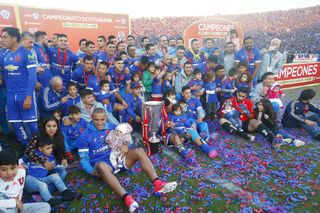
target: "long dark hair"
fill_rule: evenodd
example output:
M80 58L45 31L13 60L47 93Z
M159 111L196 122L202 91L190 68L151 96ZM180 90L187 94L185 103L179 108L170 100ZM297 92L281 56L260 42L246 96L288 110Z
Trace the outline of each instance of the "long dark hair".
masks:
M263 105L264 109L263 114L267 114L275 127L276 127L277 123L276 122L277 117L276 112L275 112L273 107L271 101L267 99L263 99L259 101L256 106L255 111L256 117L259 113L258 108L258 104L261 103Z
M53 116L49 116L51 117L46 118L42 124L40 133L39 138L39 140L48 141L46 140L51 140L53 145L53 154L58 162L60 163L65 157L65 150L64 141L64 137L61 131L59 121ZM48 122L53 121L54 121L57 125L57 131L53 137L54 138L50 138L46 131L45 127Z

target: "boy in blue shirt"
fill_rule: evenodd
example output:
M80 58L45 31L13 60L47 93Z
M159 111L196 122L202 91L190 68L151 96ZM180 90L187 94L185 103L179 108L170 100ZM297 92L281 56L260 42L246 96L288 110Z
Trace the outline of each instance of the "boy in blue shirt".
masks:
M196 68L195 68L193 72L194 78L194 79L189 82L188 86L190 87L191 91L192 94L194 98L200 99L200 96L203 95L204 91L203 85L204 87L204 81L202 79L202 71L200 69Z
M101 90L100 91L96 97L97 101L101 102L104 106L107 111L111 113L113 112L113 108L116 103L115 104L116 99L115 96L116 88L107 80L101 80L100 82L100 86Z
M223 104L223 101L232 97L234 93L237 89L235 85L235 79L236 79L238 74L236 68L231 68L229 72L229 77L227 77L225 81L222 83L221 90L223 93L221 104Z
M65 125L62 121L61 127L65 140L65 152L66 150L68 157L71 153L72 156L71 152L77 149L77 140L80 136L82 132L86 129L87 125L87 122L82 118L81 117L81 111L79 107L74 105L73 105L68 108L68 116L71 123L70 125Z
M61 178L57 173L50 174L46 168L43 165L30 162L28 166L28 174L26 178L26 190L30 192L39 192L41 196L45 201L49 203L51 207L55 207L61 205L65 201L70 201L75 199L79 199L82 195L71 190L67 188L65 184ZM53 149L53 145L50 139L46 140L43 138L37 143L38 150L36 150L36 154L45 158L52 164L57 166L55 158L52 153ZM58 189L62 196L62 200L59 199L52 196L48 188L48 184L53 183L57 189ZM62 164L67 164L66 160L62 160Z
M68 93L67 98L68 96L68 101L65 103L63 111L63 115L68 115L68 108L73 105L75 105L80 102L80 94L79 96L78 91L77 84L74 82L70 81L67 85L67 89Z

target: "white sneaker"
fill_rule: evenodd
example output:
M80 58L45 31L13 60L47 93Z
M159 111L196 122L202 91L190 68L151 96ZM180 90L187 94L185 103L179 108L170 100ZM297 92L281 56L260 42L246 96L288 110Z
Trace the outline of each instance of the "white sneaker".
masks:
M135 201L130 205L129 210L130 213L131 213L136 211L139 207L138 203Z
M294 143L296 147L304 146L305 144L305 142L297 139L292 142Z

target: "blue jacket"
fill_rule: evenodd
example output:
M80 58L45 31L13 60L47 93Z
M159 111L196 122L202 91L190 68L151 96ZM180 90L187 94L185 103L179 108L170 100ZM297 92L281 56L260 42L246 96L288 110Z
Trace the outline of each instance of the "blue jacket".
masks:
M141 116L142 110L142 101L140 97L136 97L136 99L134 99L134 97L132 93L131 92L127 94L126 94L125 98L124 98L127 104L128 104L128 108L126 110L127 116L131 117L136 118L136 116ZM140 114L138 113L137 115L137 112L140 112Z
M188 111L190 119L191 118L197 120L198 118L199 117L204 118L205 116L205 112L203 108L199 99L195 98L191 98L188 100L186 100L187 104Z
M83 131L85 130L87 126L87 122L82 118L80 118L80 121L72 125L67 125L69 126L64 125L62 121L61 128L61 130L63 133L65 140L70 141L74 141L78 139ZM65 148L66 152L70 152L71 151L69 147L68 143L65 143Z
M58 109L63 111L65 103L64 104L60 102L63 97L67 95L67 92L65 88L63 88L63 91L59 94L53 89L51 87L47 87L42 90L41 89L40 98L42 105L42 111L40 111L41 115L45 116L52 113L53 112Z
M109 146L105 141L105 137L108 135L111 130L115 129L116 126L114 124L107 122L102 130L98 130L93 124L94 123L89 123L87 127L78 139L78 151L80 158L80 163L83 168L88 174L92 174L94 164L102 160L108 159L110 156L111 150Z
M305 109L309 109L307 110L314 113L320 114L320 109L316 107L310 103L303 103L303 101L299 99L298 100L294 100L290 102L287 106L283 115L282 122L283 126L291 128L299 128L304 121L305 119Z
M48 170L41 164L37 164L33 162L30 162L28 165L28 175L30 175L37 178L43 178L47 176L48 172ZM46 158L51 164L55 165L56 163L56 161L54 155L52 154L49 156L44 155L43 153L38 150L36 150L35 153L37 155Z

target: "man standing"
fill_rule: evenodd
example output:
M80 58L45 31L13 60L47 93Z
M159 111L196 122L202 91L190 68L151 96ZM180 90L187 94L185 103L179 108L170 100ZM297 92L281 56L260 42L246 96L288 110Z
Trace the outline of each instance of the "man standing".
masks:
M7 105L8 120L11 124L20 143L24 146L29 142L23 123L25 123L29 128L31 132L31 136L35 135L38 131L36 102L35 97L36 75L36 68L37 66L35 57L30 51L23 47L19 47L20 37L19 29L11 27L2 28L2 42L4 47L8 49L5 54L1 56L0 65L4 68L6 77Z
M76 64L80 64L78 57L69 50L69 46L68 37L64 34L59 34L58 39L58 47L48 48L48 52L50 57L53 75L61 77L65 86L70 81L72 77L73 71L75 68Z
M88 39L84 39L84 38L80 40L79 43L79 48L77 52L76 53L77 56L79 56L83 54L87 51L86 48L85 44L87 40Z
M191 42L191 48L189 49L185 52L185 56L189 62L191 62L193 66L196 66L201 63L205 61L204 55L203 52L200 51L200 43L198 39L192 39Z
M265 48L260 52L262 57L261 58L261 62L260 69L258 75L258 80L262 80L261 79L264 73L269 72L273 72L275 76L276 75L281 71L284 63L284 56L279 50L279 48L281 44L281 40L277 38L273 38L275 39L272 39L269 47Z
M188 61L184 63L183 68L179 74L178 72L176 79L175 84L176 96L177 94L177 99L178 101L181 97L182 93L182 88L188 84L193 78L193 70L191 62Z
M225 47L225 51L223 52L222 59L223 62L222 62L224 66L227 76L228 74L230 69L234 67L234 48L235 50L233 42L229 41L231 42L227 42Z
M132 196L123 188L115 174L119 167L115 168L110 159L111 149L109 143L104 142L108 135L116 126L108 122L105 111L104 109L98 108L92 112L92 123L89 124L87 128L82 134L78 140L78 144L80 160L81 165L86 172L92 176L101 177L104 182L123 199L130 212L134 212L139 206ZM154 186L154 193L157 195L165 194L172 191L176 188L177 184L176 182L172 182L166 183L160 179L154 169L152 162L147 156L143 149L139 148L128 149L128 145L121 145L121 153L124 157L121 170L129 170L134 166L136 162L140 163L142 169L152 181Z
M260 68L261 56L259 50L253 47L252 42L252 37L248 36L243 39L244 47L245 48L240 49L235 55L235 67L237 67L238 63L241 62L246 62L248 66L248 70L249 72L252 76L253 82L252 82L254 87L255 86L257 82L257 80L256 75L257 75Z
M73 74L72 81L76 82L79 90L81 90L87 87L90 76L95 74L94 71L94 59L92 55L88 55L84 57L83 61L83 65L79 66L74 72Z

